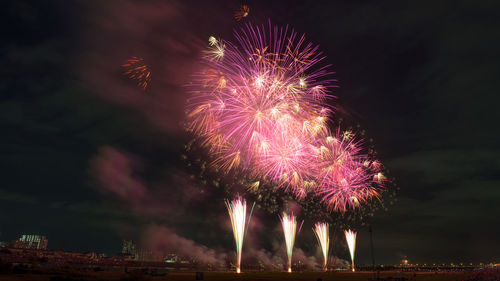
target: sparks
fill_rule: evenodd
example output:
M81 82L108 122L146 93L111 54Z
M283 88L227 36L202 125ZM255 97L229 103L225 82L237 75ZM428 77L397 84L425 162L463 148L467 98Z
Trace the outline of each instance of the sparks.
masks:
M232 201L226 200L225 202L230 218L232 226L236 247L237 260L236 261L236 272L239 273L241 272L241 254L245 232L246 226L246 201L240 197L239 197Z
M323 263L323 268L325 272L327 269L328 255L330 239L329 238L329 227L328 223L321 223L317 222L313 230L318 241L318 243L322 250L324 262Z
M292 254L295 240L296 230L297 223L296 218L293 214L289 215L287 213L283 213L283 217L280 217L284 234L285 239L286 249L288 260L288 272L292 272L291 266L292 262Z
M354 273L355 269L354 258L356 243L356 237L357 233L351 230L345 230L344 232L349 250L352 263L352 270Z

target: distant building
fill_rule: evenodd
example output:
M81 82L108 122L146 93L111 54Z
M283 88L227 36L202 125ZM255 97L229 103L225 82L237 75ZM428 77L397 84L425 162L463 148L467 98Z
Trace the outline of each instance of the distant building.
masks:
M88 252L83 254L88 258L92 260L98 260L106 257L105 254L93 252Z
M137 247L137 245L131 240L125 240L121 240L123 241L121 254L118 254L113 257L125 260L145 261L164 262L164 255L150 250L149 249Z
M123 240L122 249L122 254L131 255L129 256L135 257L137 254L137 249L136 245L133 241L129 240Z
M150 251L152 250L141 248L140 247L137 251L136 257L135 260L138 261L146 261L163 262L164 260L164 255L161 254L161 253Z
M19 239L14 241L13 246L15 248L28 249L32 249L47 250L48 239L44 236L38 235L22 235Z

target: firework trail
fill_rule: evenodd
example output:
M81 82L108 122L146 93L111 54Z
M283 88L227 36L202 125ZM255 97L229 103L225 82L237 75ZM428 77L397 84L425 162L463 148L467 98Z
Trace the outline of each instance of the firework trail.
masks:
M245 229L244 235L245 237L248 230L250 223L250 221L252 217L253 213L256 203L255 201L252 205L252 209L251 207L250 212L248 217L248 221Z
M238 196L236 199L231 201L227 200L225 202L230 218L234 235L236 247L237 260L236 263L236 272L239 273L241 272L241 254L246 227L246 201Z
M349 250L352 263L352 270L354 273L355 269L354 258L356 242L356 237L357 233L351 230L346 230L344 231L345 235Z
M282 217L280 217L284 234L285 238L286 250L288 258L288 272L292 271L291 267L292 259L292 254L294 245L297 226L296 216L292 215L294 214L288 215L284 212Z
M320 246L322 250L324 260L323 267L324 271L328 270L327 269L327 265L329 248L330 239L329 238L329 224L324 222L320 223L318 221L313 229L314 232Z
M207 149L212 159L211 166L225 173L244 172L254 179L251 189L258 190L260 181L266 181L292 194L300 201L310 194L320 197L329 210L343 212L378 196L384 184L384 178L375 162L362 152L361 144L350 131L343 132L339 129L333 133L328 126L328 118L333 110L326 102L331 97L332 79L327 78L331 73L319 63L324 59L317 46L305 42L305 35L300 36L286 28L272 27L269 22L269 28L248 25L235 34L237 44L212 37L209 38L209 49L205 52L204 69L195 75L190 87L192 95L188 101L186 129L194 134L201 146Z
M149 67L145 62L143 58L133 56L133 57L129 58L126 63L121 66L125 69L123 74L136 82L138 86L145 90L148 86L151 80L151 73Z

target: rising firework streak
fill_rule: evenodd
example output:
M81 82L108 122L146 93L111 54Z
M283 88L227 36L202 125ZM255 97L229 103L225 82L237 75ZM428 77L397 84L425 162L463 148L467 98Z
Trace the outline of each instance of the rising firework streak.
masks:
M354 273L355 269L354 258L355 253L356 241L356 237L357 233L351 230L346 230L344 231L349 250L352 263L352 270Z
M328 254L329 248L329 224L327 223L319 223L318 221L313 229L319 244L322 250L324 260L323 267L324 271L328 270L327 269Z
M292 271L291 267L292 259L292 255L295 239L297 223L296 218L293 214L293 212L291 215L287 215L287 213L283 213L283 215L281 218L282 225L285 238L286 250L288 258L288 272Z
M246 227L246 201L240 197L238 197L232 201L226 200L225 202L227 207L231 222L235 241L236 247L236 253L237 257L236 264L236 272L239 273L241 272L241 254Z

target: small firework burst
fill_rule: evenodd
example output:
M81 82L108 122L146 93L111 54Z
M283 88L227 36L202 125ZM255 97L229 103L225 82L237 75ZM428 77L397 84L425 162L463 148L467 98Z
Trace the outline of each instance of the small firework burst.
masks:
M355 209L359 207L361 203L365 203L374 198L379 198L384 182L383 174L380 171L380 166L371 164L374 162L368 155L362 153L361 142L356 140L353 133L349 131L342 132L339 128L336 133L320 140L318 173L319 177L319 189L318 193L323 196L322 201L331 209L337 211L344 211L348 209Z
M218 41L214 36L210 36L208 40L209 44L209 46L213 46L218 43Z
M225 49L225 45L219 40L212 36L210 36L208 40L209 45L209 49L204 53L206 54L208 59L213 60L221 60L224 56ZM219 82L224 83L226 83L222 80L219 80ZM220 78L223 79L223 78L224 77Z
M151 72L149 66L145 62L143 58L134 56L126 60L128 61L121 66L126 70L122 73L130 79L135 81L139 87L141 87L144 91L150 83L151 79Z
M239 21L248 16L250 11L250 8L246 5L241 5L240 9L235 12L234 15L235 20Z

